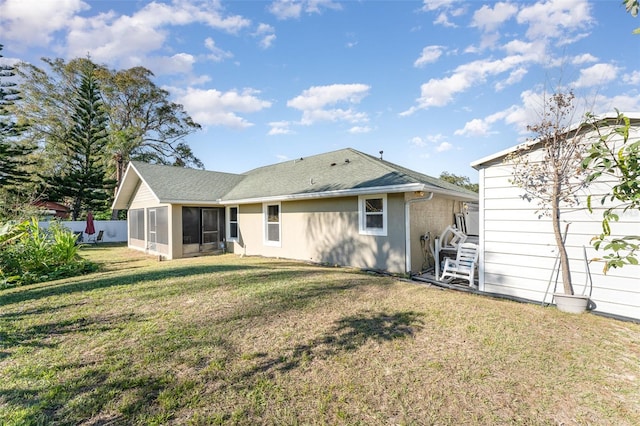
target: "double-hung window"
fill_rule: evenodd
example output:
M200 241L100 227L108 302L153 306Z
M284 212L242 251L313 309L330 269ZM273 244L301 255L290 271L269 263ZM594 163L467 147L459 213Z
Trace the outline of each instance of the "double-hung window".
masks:
M375 195L359 196L359 230L360 234L366 235L387 236L387 201L386 194L381 194L379 195Z
M233 241L237 241L239 236L238 225L238 206L228 207L228 235L227 239Z
M265 238L265 245L280 246L281 244L281 219L280 204L265 204L263 207L264 214Z

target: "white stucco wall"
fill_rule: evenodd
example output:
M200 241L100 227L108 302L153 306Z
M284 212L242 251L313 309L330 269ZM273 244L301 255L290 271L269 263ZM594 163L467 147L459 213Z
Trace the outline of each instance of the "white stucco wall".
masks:
M97 232L90 237L97 237L99 231L103 229L103 242L126 242L128 233L127 230L127 220L121 220L109 221L103 220L95 220L94 225ZM84 241L86 242L89 236L84 233L86 226L86 221L62 221L60 224L74 232L83 232ZM49 226L51 222L46 221L42 222L39 222L40 227L45 229Z

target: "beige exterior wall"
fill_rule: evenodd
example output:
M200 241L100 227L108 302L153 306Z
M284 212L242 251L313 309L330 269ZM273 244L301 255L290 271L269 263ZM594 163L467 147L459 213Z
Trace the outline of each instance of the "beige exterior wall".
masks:
M171 205L170 209L169 218L170 227L169 236L171 251L171 259L182 258L185 253L182 242L183 242L182 233L182 205Z
M130 205L128 209L134 209L150 207L158 205L158 201L148 186L145 183L141 182L135 192Z
M281 202L281 243L279 247L264 244L263 204L240 205L239 210L239 242L233 244L233 252L240 254L288 258L315 262L384 270L397 273L405 273L404 194L389 194L387 198L387 236L360 235L358 228L358 197L348 197L314 200Z
M433 244L433 239L440 236L443 231L449 226L455 224L454 213L460 213L463 209L464 202L441 196L435 195L432 199L427 201L417 201L409 205L410 231L411 272L416 273L428 269L428 266L433 266L433 260L429 255L428 259L431 263L427 265L425 254L425 250L429 250L426 244L421 243L420 237L429 232L431 239L427 244Z
M173 213L172 205L163 204L159 204L157 200L147 185L141 182L134 193L130 204L129 209L144 209L145 238L147 238L148 232L148 209L155 208L168 207L168 223L171 228ZM157 254L161 255L167 259L173 259L176 252L174 246L175 239L172 235L169 228L168 240L168 244L164 244L156 243L156 250L150 250L146 240L131 239L128 234L128 247L134 249L142 251L151 254ZM179 231L181 233L181 226Z

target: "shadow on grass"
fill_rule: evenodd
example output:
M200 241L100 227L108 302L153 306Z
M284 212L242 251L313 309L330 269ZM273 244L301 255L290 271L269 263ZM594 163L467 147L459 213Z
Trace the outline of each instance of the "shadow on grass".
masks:
M414 331L422 327L423 322L420 318L423 314L411 311L403 311L390 314L384 312L372 313L368 312L340 319L330 331L308 343L295 346L289 354L283 354L264 360L243 375L249 377L258 373L276 371L285 372L297 368L303 363L309 362L315 358L328 358L337 354L355 350L371 341L382 342L411 337L413 336Z
M71 333L79 333L106 332L118 327L122 324L139 319L139 316L132 314L121 315L105 317L103 316L66 319L55 322L39 323L24 329L12 330L3 328L0 332L0 348L5 349L9 349L13 347L28 347L53 348L59 345L51 338ZM0 359L9 356L9 352L1 352Z
M138 284L144 282L212 273L251 269L255 267L242 265L202 265L200 266L186 266L148 271L110 277L103 277L100 273L88 275L79 280L70 283L66 282L60 284L52 283L42 283L26 289L20 288L5 291L0 300L0 306L4 306L27 301L31 301L53 296L69 294L116 286L124 286Z

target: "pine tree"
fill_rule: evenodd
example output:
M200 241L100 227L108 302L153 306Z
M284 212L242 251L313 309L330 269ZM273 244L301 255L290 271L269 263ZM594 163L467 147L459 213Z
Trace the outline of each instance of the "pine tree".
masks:
M20 184L30 181L30 175L24 171L24 166L29 164L27 157L35 148L25 145L17 139L26 128L17 124L10 113L9 108L16 101L19 99L19 91L15 89L16 83L9 81L0 80L0 187L3 191L14 192L18 190ZM13 66L0 65L0 79L12 78L15 75ZM4 46L0 44L0 52Z
M61 200L69 200L71 207L73 220L77 220L83 211L90 210L104 210L113 190L114 182L106 178L105 170L104 153L108 140L107 124L108 118L104 109L99 86L95 75L96 67L90 61L86 61L86 66L82 71L80 84L75 93L73 113L71 117L72 125L65 137L61 142L65 147L67 164L65 170L59 170L58 174L51 180L50 193L52 197Z

